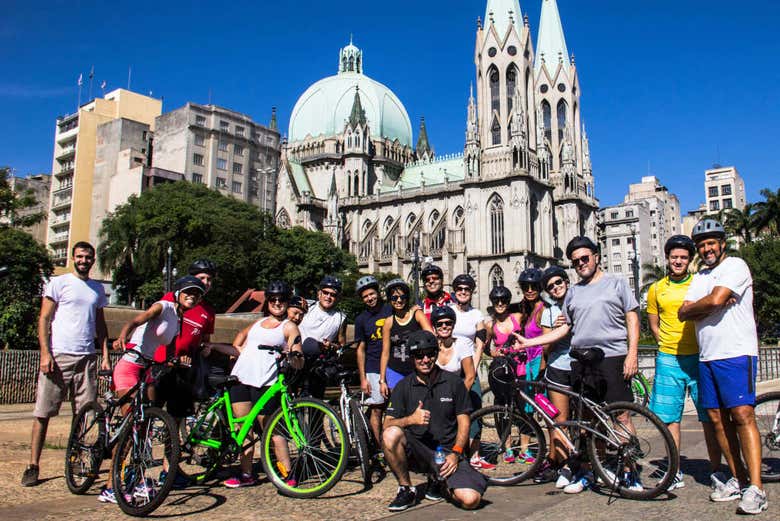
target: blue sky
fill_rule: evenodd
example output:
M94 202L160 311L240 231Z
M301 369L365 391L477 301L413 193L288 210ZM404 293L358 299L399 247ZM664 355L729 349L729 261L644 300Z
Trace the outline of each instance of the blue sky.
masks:
M288 117L298 96L314 81L336 72L338 52L353 32L355 44L364 49L365 73L390 87L407 107L416 134L420 115L425 116L430 140L439 154L462 151L469 84L474 78L473 54L476 17L484 16L485 0L396 0L392 2L162 2L154 4L64 1L48 2L5 0L0 26L0 108L5 119L0 144L0 163L15 167L17 175L50 171L55 117L76 110L78 73L84 73L83 103L87 99L89 67L95 66L94 94L105 79L108 90L127 85L128 67L132 67L132 89L164 98L164 112L190 102L211 102L248 114L260 122L267 122L273 105L279 107L280 127L286 132ZM748 200L758 200L761 187L777 189L780 170L780 105L775 94L780 78L780 41L776 37L780 3L772 1L739 2L711 0L602 1L558 0L569 50L576 55L582 90L582 113L590 135L597 195L604 205L620 202L630 183L651 172L680 197L683 211L695 208L704 199L703 172L715 162L736 166L746 181ZM520 9L529 15L535 43L541 0L524 1Z

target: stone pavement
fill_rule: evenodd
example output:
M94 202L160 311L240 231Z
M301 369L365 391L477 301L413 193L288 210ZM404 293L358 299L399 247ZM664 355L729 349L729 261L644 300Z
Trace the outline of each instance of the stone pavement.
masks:
M370 490L364 491L357 472L351 472L324 497L311 500L296 500L279 496L268 482L250 488L229 490L218 484L173 492L166 503L151 516L157 518L183 518L189 520L267 520L283 518L289 520L372 520L392 517L394 521L415 520L489 520L566 521L635 519L641 517L642 521L678 519L683 520L725 520L735 518L736 502L715 504L709 501L709 473L703 437L694 415L687 414L683 422L683 454L682 469L685 474L686 487L652 501L640 502L610 497L595 490L574 496L566 496L551 485L522 484L511 487L491 487L486 494L484 507L476 511L462 511L447 503L432 503L424 500L420 505L403 513L392 515L385 508L396 492L396 482L391 475ZM97 485L85 497L68 494L63 477L64 447L69 425L69 414L53 419L42 463L41 478L45 481L37 487L25 488L19 485L20 477L29 457L30 405L0 407L0 521L39 519L106 521L126 518L116 506L96 502L97 487L105 481L107 463ZM780 484L771 483L766 485L771 507L759 519L780 520ZM780 381L759 385L759 392L780 389Z

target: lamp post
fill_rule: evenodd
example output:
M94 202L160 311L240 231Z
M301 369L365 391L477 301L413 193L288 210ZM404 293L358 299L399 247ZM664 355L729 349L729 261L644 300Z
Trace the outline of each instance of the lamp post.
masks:
M169 244L166 253L167 253L164 267L162 271L163 275L164 286L165 292L170 292L172 289L172 281L176 274L176 270L172 265L172 259L173 249L169 242Z
M630 228L632 239L633 250L632 265L632 269L634 284L634 290L637 301L639 301L640 295L639 272L639 263L637 245L636 241L636 237L637 229L635 224L631 224Z

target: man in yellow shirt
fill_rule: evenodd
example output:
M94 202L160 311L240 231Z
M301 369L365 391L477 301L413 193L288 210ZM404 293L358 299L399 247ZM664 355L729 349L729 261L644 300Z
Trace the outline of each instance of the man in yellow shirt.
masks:
M717 473L721 457L714 431L706 412L700 405L698 385L699 351L694 321L681 322L678 318L678 311L684 300L693 277L688 270L695 251L695 244L688 236L676 235L669 238L665 245L665 251L669 274L651 286L647 295L647 309L649 325L659 347L656 360L654 380L649 407L668 426L679 451L681 438L680 426L687 393L697 408L698 417L702 424L710 461L713 482L725 480L725 476L721 476ZM685 487L682 472L679 471L669 490Z

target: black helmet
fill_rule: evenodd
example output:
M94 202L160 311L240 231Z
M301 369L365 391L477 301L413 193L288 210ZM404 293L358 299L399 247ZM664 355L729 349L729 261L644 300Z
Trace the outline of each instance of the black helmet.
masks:
M430 316L430 321L434 326L439 321L443 319L449 319L453 321L453 324L456 320L456 315L455 311L452 307L444 305L446 306L437 306L432 309Z
M421 278L424 280L427 276L435 274L442 278L443 278L443 272L441 268L436 265L430 264L422 269L421 274Z
M466 274L462 274L455 277L452 283L452 287L456 288L459 286L468 286L472 291L476 288L476 283L474 279L471 275Z
M598 248L596 244L589 238L585 236L577 236L571 240L568 244L566 248L566 255L568 259L571 259L572 253L576 250L582 248L586 248L590 249L594 253L598 253Z
M567 281L569 280L568 274L562 267L553 265L549 267L544 271L541 280L541 284L544 289L552 278L558 276L562 278Z
M670 251L675 248L681 248L687 250L691 258L695 253L695 244L693 240L689 237L685 235L674 235L669 238L666 242L664 248L665 255L669 255Z
M494 287L490 292L489 296L489 300L493 303L500 299L505 301L510 302L512 297L512 294L510 290L504 286L498 286Z
M201 294L205 294L206 290L205 286L202 281L195 277L191 275L187 275L176 280L174 284L174 289L177 293L185 290L193 288L199 290Z
M320 282L319 289L328 288L333 289L340 294L342 290L342 283L340 279L334 276L330 275L326 275Z
M367 275L360 278L356 283L355 289L358 296L366 289L372 288L378 290L379 288L379 282L375 277L371 275Z
M211 261L207 259L200 259L195 261L189 266L188 271L189 275L197 275L201 273L206 273L212 276L216 276L217 272L216 264Z
M411 292L410 288L407 282L402 279L398 278L397 279L393 279L386 284L385 289L385 293L387 298L389 299L393 290L396 289L401 289L408 296Z
M518 284L529 283L538 286L540 285L543 273L540 269L536 268L527 268L521 272L518 278Z
M694 227L691 234L692 240L696 242L708 238L717 238L723 240L726 238L726 232L721 223L714 219L710 218L704 218L697 223Z
M434 350L438 351L438 342L434 334L426 330L420 330L412 333L407 337L406 343L410 354L414 355L417 352Z
M301 309L304 313L308 311L308 303L304 297L297 295L293 295L289 301L288 307L293 308Z
M283 281L276 280L268 283L265 289L265 295L268 296L274 295L284 297L285 299L289 299L291 294L291 290L287 283Z

